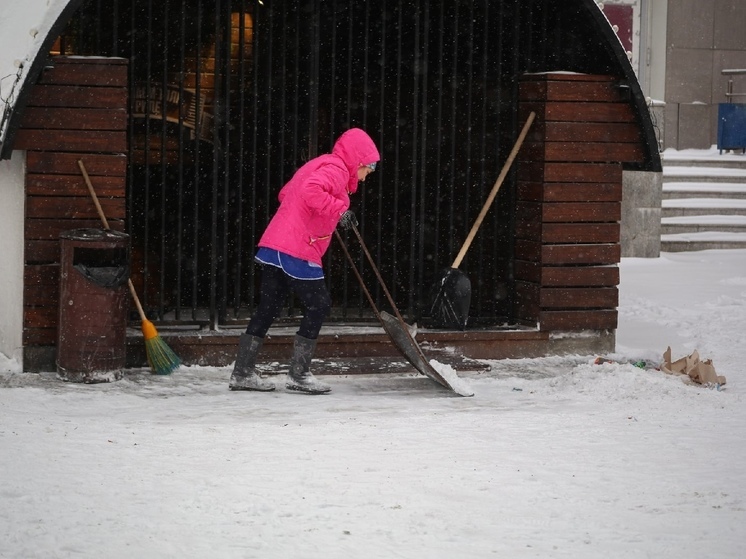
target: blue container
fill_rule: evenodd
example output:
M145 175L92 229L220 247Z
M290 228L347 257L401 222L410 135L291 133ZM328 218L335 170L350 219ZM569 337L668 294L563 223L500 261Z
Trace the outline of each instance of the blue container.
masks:
M720 151L727 150L741 149L746 151L746 104L726 103L720 103L718 109L718 127L717 146Z

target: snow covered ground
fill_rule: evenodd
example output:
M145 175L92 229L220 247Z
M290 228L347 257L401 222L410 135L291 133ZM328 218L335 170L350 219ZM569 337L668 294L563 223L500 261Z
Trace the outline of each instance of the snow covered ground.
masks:
M22 374L14 362L0 362L0 542L1 558L291 558L656 558L743 558L746 547L746 411L745 401L746 250L665 253L658 259L622 259L619 319L616 360L659 360L669 344L676 358L698 349L728 381L720 390L686 383L680 378L626 364L593 365L594 355L491 361L489 371L461 375L477 394L471 398L454 397L423 376L326 377L335 389L329 396L308 397L279 390L269 394L228 392L229 369L186 367L165 378L134 372L116 383L96 385L65 384L50 374Z

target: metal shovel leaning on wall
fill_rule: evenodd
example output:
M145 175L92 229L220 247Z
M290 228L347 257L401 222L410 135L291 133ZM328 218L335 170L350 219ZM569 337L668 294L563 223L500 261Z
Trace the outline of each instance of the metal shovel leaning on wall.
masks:
M432 322L435 327L441 328L465 330L468 319L471 299L471 284L467 275L458 269L477 232L502 184L535 118L535 113L531 112L487 199L451 267L444 271L433 287L434 297L430 312Z

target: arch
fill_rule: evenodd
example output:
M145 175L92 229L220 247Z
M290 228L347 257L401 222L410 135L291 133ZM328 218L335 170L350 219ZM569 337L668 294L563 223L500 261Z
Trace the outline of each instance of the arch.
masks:
M14 131L18 128L26 97L47 62L47 55L54 42L78 8L83 4L84 0L4 0L0 15L0 48L3 58L0 62L0 76L15 80L12 85L4 84L0 101L0 159L8 159L11 155ZM31 43L25 38L31 37Z
M152 49L157 61L131 53L146 47L137 34L174 23L168 4L183 5L183 1L140 0L161 18L130 18L116 12L132 30L128 44L83 44L74 54L130 59L128 86L145 108L156 93L163 100L172 85L195 88L195 99L208 90L216 99L195 104L206 113L197 134L187 134L186 122L169 122L166 109L137 111L132 105L128 182L128 229L143 248L143 276L153 275L152 305L161 316L173 306L203 307L215 300L231 301L232 307L218 309L223 320L254 303L255 277L251 260L242 256L234 237L253 242L274 201L272 193L304 158L329 146L334 135L350 124L375 127L385 151L384 164L374 179L380 187L362 190L359 215L394 239L379 257L392 277L403 278L396 286L410 314L424 313L430 277L456 252L454 244L468 226L518 128L518 79L521 74L560 71L608 75L629 95L624 102L634 109L626 116L644 136L639 168L655 172L661 166L650 116L633 69L604 14L592 0L503 0L491 3L478 0L445 4L432 0L412 0L371 16L351 17L358 0L328 4L313 2L274 2L252 13L253 48L234 67L221 34L213 34L196 44L211 49L209 85L204 69L187 72L170 67L166 49ZM470 257L481 278L478 317L510 317L512 301L502 293L509 293L514 188L506 188ZM50 45L78 7L83 21L99 18L99 27L84 27L98 33L112 23L95 11L100 4L115 5L114 0L87 3L75 0L54 3L59 12L40 41L12 117L19 120L30 88L45 65ZM201 38L204 24L225 31L233 21L229 3L217 3L207 18L186 16ZM344 277L338 298L347 313L345 264L332 259L330 270ZM167 248L188 237L189 268ZM172 198L194 202L185 222ZM179 46L178 61L199 61L202 54L188 55ZM215 271L217 246L225 256L226 268ZM380 216L393 205L393 214L404 217L385 223ZM172 286L165 283L165 270L175 270ZM10 154L14 126L2 148ZM196 233L209 224L209 243ZM178 230L168 225L169 219L186 225ZM204 0L189 0L201 8L212 4ZM233 89L235 83L251 83L251 87ZM120 4L135 7L133 0L120 0ZM252 203L237 204L245 194ZM317 26L331 30L319 36Z
M625 77L631 93L638 118L647 146L646 160L643 166L645 171L662 172L662 167L658 144L646 99L630 61L623 47L606 16L594 0L581 0L584 6L596 23L596 28L611 51Z
M5 0L2 10L11 16L0 17L0 34L5 59L0 64L3 77L12 79L15 73L16 81L10 88L10 92L2 91L5 103L0 98L0 159L10 158L13 135L18 126L27 93L46 63L46 56L40 53L48 52L56 38L84 0ZM579 6L594 23L593 28L616 62L617 68L607 68L624 76L633 98L639 122L647 144L646 162L641 166L647 171L661 171L661 166L657 142L645 97L627 55L603 12L594 0L578 0L579 4L568 2L562 3L564 11L575 11ZM29 47L23 45L24 29L29 29L28 33L33 39ZM15 61L24 61L19 69L15 67Z

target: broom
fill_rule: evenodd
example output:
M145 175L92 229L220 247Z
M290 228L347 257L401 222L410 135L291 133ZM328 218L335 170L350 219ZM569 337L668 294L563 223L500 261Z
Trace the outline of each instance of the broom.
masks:
M147 360L152 371L157 374L164 375L169 374L181 365L181 360L160 336L152 322L147 319L131 279L128 279L128 286L141 319L141 329L144 337ZM82 159L77 161L89 191L105 229L110 230L109 225L98 199Z

